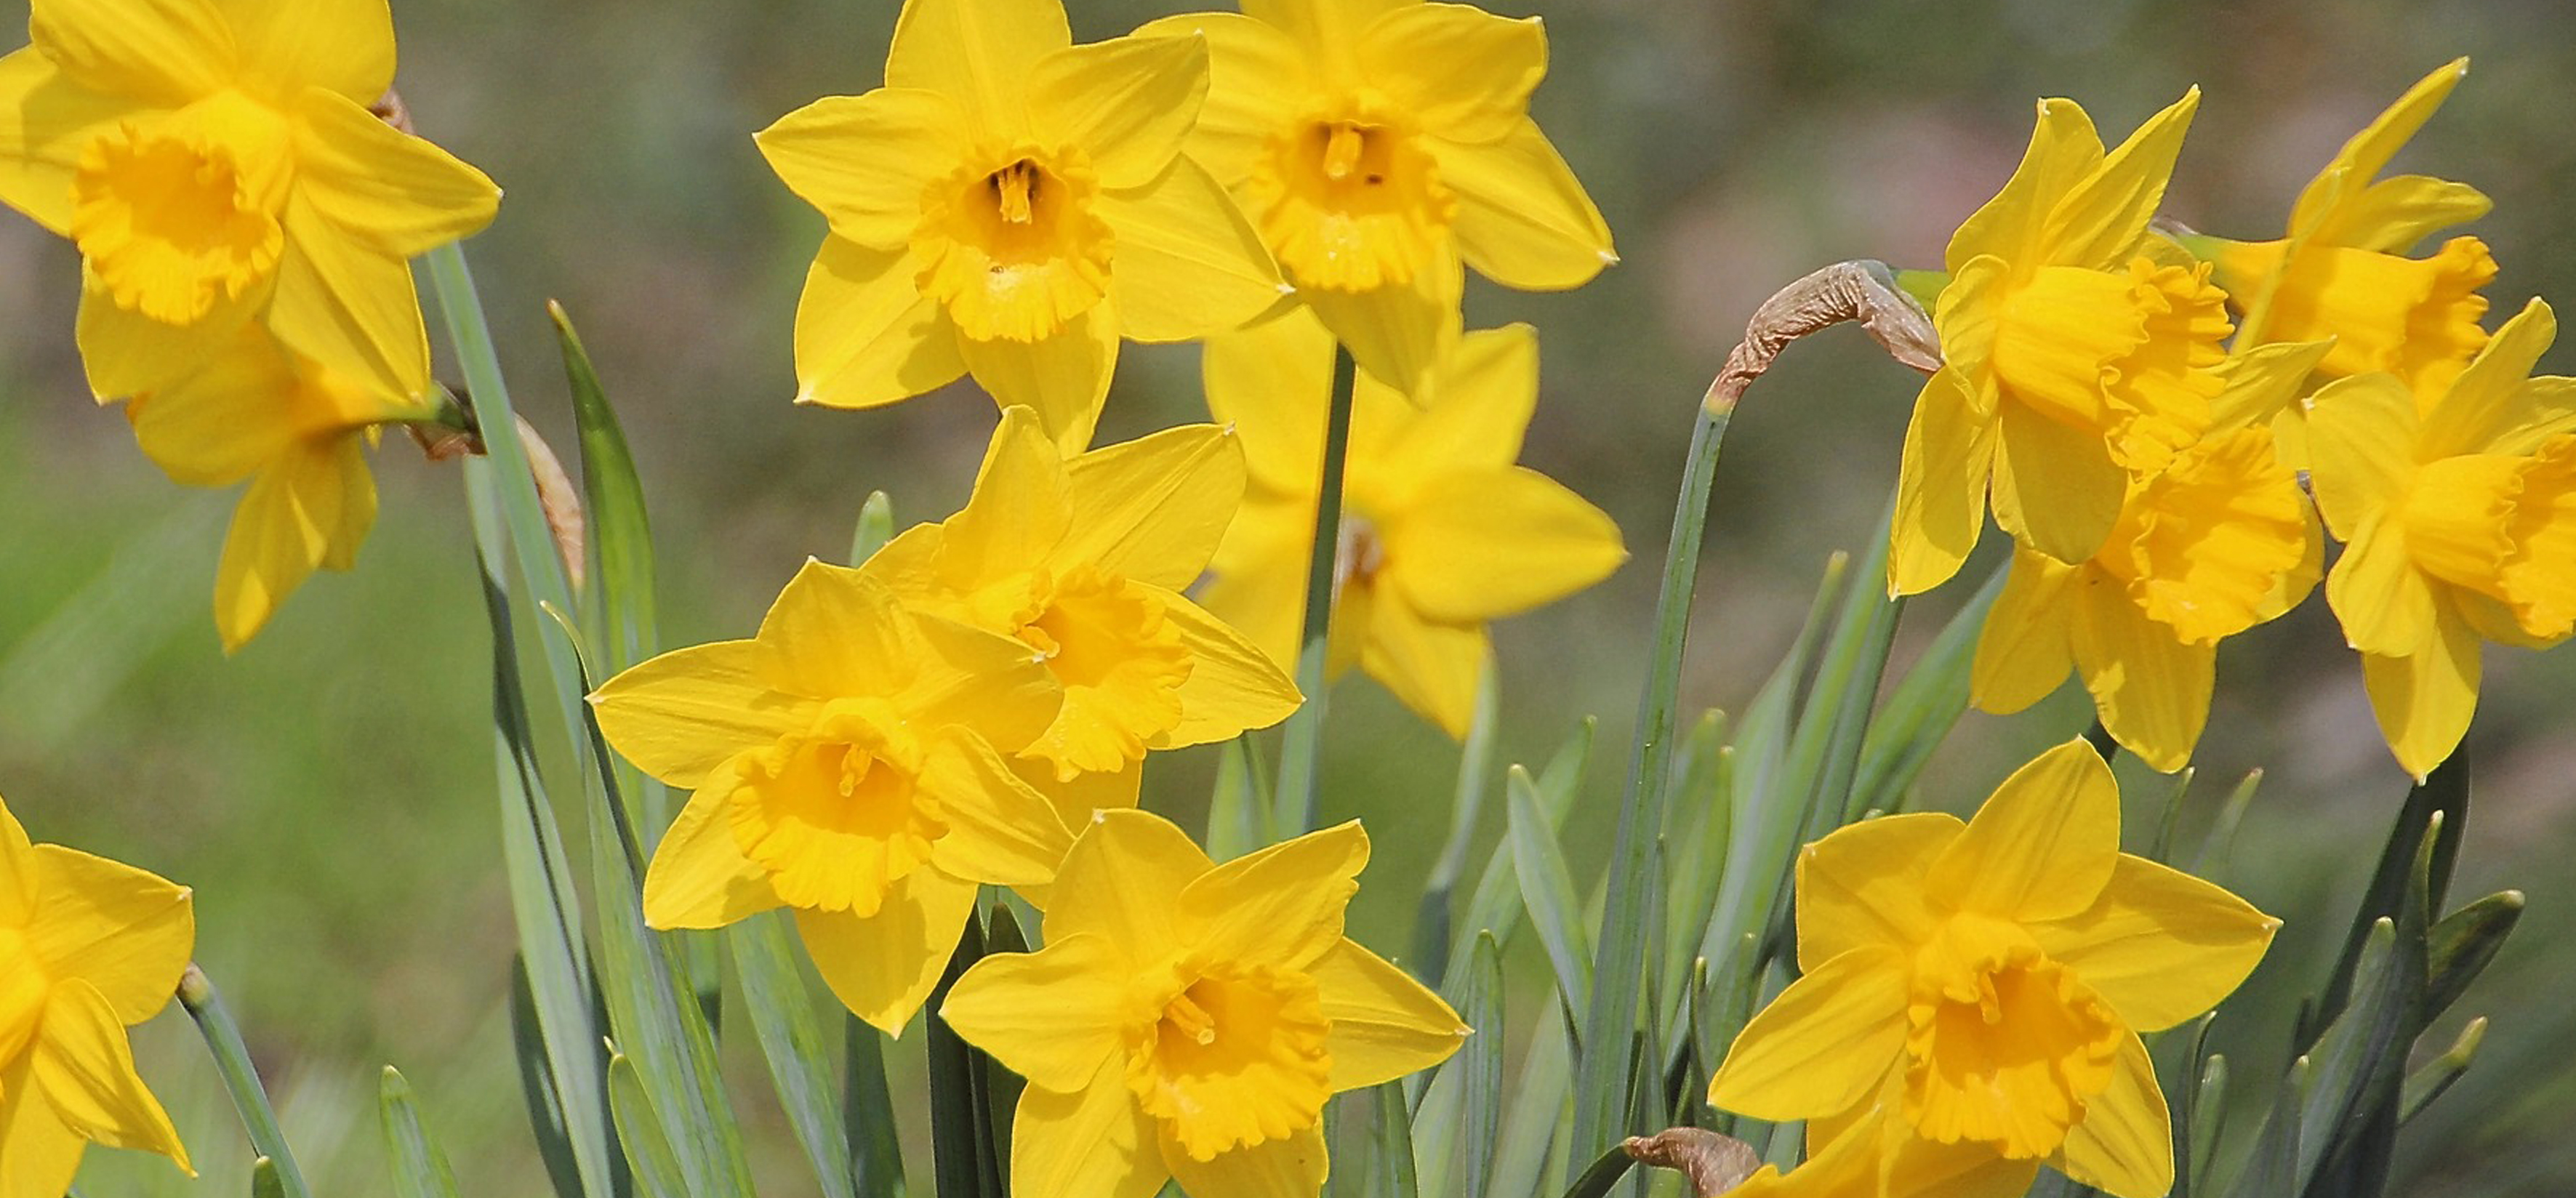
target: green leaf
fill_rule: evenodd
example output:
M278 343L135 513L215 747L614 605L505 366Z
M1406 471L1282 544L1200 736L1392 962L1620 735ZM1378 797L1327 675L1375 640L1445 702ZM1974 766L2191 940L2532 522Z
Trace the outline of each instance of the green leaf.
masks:
M849 1145L857 1192L872 1198L901 1198L908 1188L895 1131L896 1125L883 1058L884 1035L854 1015L844 1015L844 1137Z
M2194 1084L2187 1089L2186 1117L2181 1124L2188 1141L2188 1152L2177 1157L2177 1185L2172 1198L2187 1198L2190 1192L2205 1192L2212 1187L2217 1144L2228 1081L2227 1057L2213 1053L2204 1060ZM2195 1039L2195 1055L2201 1041Z
M1570 1010L1586 1009L1595 983L1589 945L1580 920L1581 905L1559 844L1543 810L1534 784L1525 770L1515 765L1507 772L1506 787L1514 866L1527 913L1554 969L1558 987Z
M1520 1071L1512 1087L1503 1132L1497 1142L1487 1194L1492 1198L1538 1198L1546 1181L1549 1155L1560 1136L1570 1130L1571 1018L1559 998L1547 1003L1548 1014L1537 1021L1522 1055Z
M287 1191L275 1162L266 1156L256 1157L252 1165L251 1191L254 1198L286 1198Z
M1003 1194L1011 1152L1011 1137L1018 1101L1025 1084L1022 1078L980 1051L975 1054L980 1071L978 1083L986 1118L985 1161L991 1168L983 1180L987 1193ZM991 906L986 947L986 955L1030 952L1030 945L1011 906L997 899ZM987 888L988 895L998 893L992 888Z
M1903 810L1907 794L1934 750L1946 738L1968 707L1974 653L1986 616L2009 575L2009 565L1998 568L1935 638L1889 695L1869 727L1847 812Z
M692 1198L681 1167L662 1131L664 1118L656 1111L631 1059L621 1054L612 1056L607 1071L607 1084L616 1128L632 1173L646 1198Z
M380 1114L396 1198L457 1198L457 1187L446 1157L433 1142L422 1121L411 1086L395 1068L387 1065L381 1076L379 1098Z
M863 502L854 529L849 561L853 565L863 563L892 538L894 531L890 497L882 489L870 493Z
M1720 886L1733 822L1729 793L1734 754L1726 744L1727 723L1723 713L1711 709L1695 725L1676 764L1675 800L1667 810L1679 813L1665 833L1666 867L1665 915L1659 976L1666 980L1656 1007L1669 1018L1689 1001L1680 983L1688 977Z
M2247 774L2230 793L2203 839L2188 872L2205 877L2216 876L2224 872L2223 867L2238 831L2264 776L2262 769L2253 769Z
M1564 1193L1564 1198L1605 1198L1615 1184L1628 1174L1635 1162L1622 1147L1613 1147L1594 1160Z
M1206 850L1216 862L1226 862L1271 842L1268 800L1261 792L1264 780L1250 733L1226 741L1219 753L1216 781L1211 796Z
M2427 1023L2445 1013L2491 961L2521 917L2525 904L2524 894L2516 889L2491 894L2437 921L2430 931L2428 949L2428 984L2423 1017Z
M1490 787L1490 774L1495 758L1498 672L1488 659L1480 673L1468 734L1462 745L1449 833L1420 899L1413 936L1415 973L1426 978L1444 977L1451 945L1454 893Z
M1375 1136L1380 1185L1371 1189L1376 1198L1417 1198L1420 1192L1415 1165L1415 1150L1408 1114L1408 1106L1401 1082L1387 1082L1375 1088Z
M1489 932L1506 948L1520 925L1523 905L1508 831L1483 870L1469 900L1468 911L1442 977L1441 991L1454 999L1474 937ZM1580 789L1598 721L1587 716L1559 748L1539 775L1537 787L1550 839L1557 837Z
M513 955L509 1009L514 1053L524 1100L529 1111L531 1128L553 1189L560 1198L583 1198L582 1177L560 1104L561 1089L553 1076L551 1058L542 1031L524 953Z
M2442 906L2467 809L2470 769L2467 751L2462 750L2435 769L2425 782L2412 789L2390 831L2332 977L2312 1014L2312 1022L2300 1030L2303 1038L2334 1019L2343 1008L2354 982L2361 946L2376 920L2395 917L2405 908L2418 864L2423 868L2421 903L2429 910Z
M2285 1074L2247 1162L2229 1192L2230 1198L2280 1198L2300 1192L2301 1159L2305 1149L2301 1117L2311 1069L2309 1058L2296 1058Z
M1463 1084L1458 1125L1460 1132L1461 1194L1484 1195L1501 1131L1505 1036L1504 983L1498 942L1489 934L1480 934L1470 963L1468 991L1459 1010L1476 1032L1450 1067L1459 1069Z
M983 1070L982 1054L965 1043L938 1013L956 980L984 954L984 937L979 921L969 918L946 969L926 1004L931 1126L935 1191L939 1198L999 1198L999 1191L986 1191L983 1179L996 1170L988 1158L989 1123L978 1076Z
M2399 1123L2411 1121L2460 1078L2472 1062L2481 1044L2489 1022L2483 1016L2471 1020L2463 1029L2451 1048L2409 1076L2404 1085L2399 1106Z
M736 923L725 930L741 991L743 1011L763 1052L776 1093L793 1132L813 1164L824 1198L856 1198L860 1192L852 1161L841 1140L843 1117L826 1064L824 1037L814 998L795 960L788 928L781 913L767 912Z

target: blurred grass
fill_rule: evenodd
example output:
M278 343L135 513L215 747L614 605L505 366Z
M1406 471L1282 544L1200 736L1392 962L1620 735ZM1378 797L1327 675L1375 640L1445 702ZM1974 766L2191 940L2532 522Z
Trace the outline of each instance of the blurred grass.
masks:
M245 652L223 660L206 609L228 498L172 487L135 453L122 420L88 403L69 341L77 269L69 250L14 216L0 221L0 784L33 834L132 861L198 887L202 958L238 1008L321 1187L375 1192L374 1071L402 1066L471 1192L524 1192L534 1174L499 1014L511 937L489 813L482 623L455 477L395 438L378 454L385 513L354 574L317 576ZM2576 51L2547 0L2236 3L1830 0L1804 5L1603 0L1577 5L1497 4L1548 18L1553 66L1534 110L1609 215L1626 262L1577 294L1532 296L1472 288L1471 324L1529 318L1542 329L1545 398L1525 458L1603 505L1628 532L1636 562L1655 561L1694 401L1759 298L1819 263L1857 255L1922 265L2011 169L2036 95L2076 95L2114 137L2195 81L2206 97L2167 211L2210 232L2270 236L2295 190L2348 133L2432 65L2466 52L2474 73L2398 167L2474 181L2499 204L2478 226L2504 267L2489 295L2507 311L2534 292L2576 304L2576 149L2562 133ZM521 407L564 449L572 428L541 300L559 296L580 323L631 434L661 540L665 637L674 644L745 634L803 555L838 556L862 496L887 489L901 523L948 514L963 500L993 409L968 387L864 415L790 407L789 316L822 224L768 175L747 134L811 98L875 83L894 4L777 0L755 5L405 0L402 89L422 128L509 189L495 228L471 247ZM2559 1194L2576 1187L2576 1016L2559 997L2576 964L2567 857L2576 849L2576 657L2494 652L2476 731L2481 776L2457 893L2528 888L2531 917L2434 1042L2477 1012L2496 1017L2485 1051L2458 1088L2410 1130L2399 1187L2410 1194ZM2217 1037L2247 1090L2272 1071L2296 994L2321 974L2404 782L2379 745L2341 636L2319 602L2229 645L2197 794L2208 806L2253 765L2270 775L2220 878L2290 923ZM1791 354L1748 400L1721 471L1684 700L1739 709L1785 644L1825 554L1865 536L1885 499L1914 382L1852 335L1832 334ZM1357 681L1334 696L1324 817L1366 816L1379 851L1352 923L1383 951L1399 947L1446 820L1454 751L1385 696ZM1603 744L1625 743L1655 580L1634 564L1598 590L1500 629L1505 761L1542 755L1582 713L1603 715ZM2014 764L2084 725L2087 705L2073 688L2022 717L1970 716L1926 776L1927 806L1967 810ZM193 1194L239 1192L221 1099L183 1021L160 1020L138 1050L210 1169ZM1114 440L1199 416L1193 351L1129 346L1102 436ZM727 1050L769 1188L802 1190L801 1165L740 1042ZM1202 806L1213 761L1186 753L1156 764L1147 801L1189 824ZM1179 5L1076 2L1077 37L1107 37ZM1900 669L1965 597L1959 587L1914 604L1897 640ZM1576 819L1569 849L1579 885L1598 877L1608 821ZM1513 1010L1529 1018L1543 969L1529 944L1513 953ZM107 1194L157 1168L102 1151L88 1176ZM1606 811L1616 771L1597 766L1591 793ZM2576 373L2576 350L2561 346L2542 368ZM1491 803L1478 854L1501 836ZM2153 823L2133 807L2133 849Z

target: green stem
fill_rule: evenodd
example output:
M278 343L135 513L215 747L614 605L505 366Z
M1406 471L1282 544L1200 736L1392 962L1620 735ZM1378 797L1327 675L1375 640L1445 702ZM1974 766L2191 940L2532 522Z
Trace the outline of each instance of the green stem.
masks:
M1325 434L1299 658L1295 678L1304 702L1285 722L1276 797L1280 836L1291 837L1313 830L1318 820L1317 779L1325 705L1327 650L1332 609L1338 597L1336 583L1344 477L1357 366L1346 348L1337 346Z
M176 997L198 1025L256 1154L273 1160L283 1193L290 1198L310 1198L311 1193L287 1144L275 1112L256 1071L235 1020L206 975L192 962L182 976Z

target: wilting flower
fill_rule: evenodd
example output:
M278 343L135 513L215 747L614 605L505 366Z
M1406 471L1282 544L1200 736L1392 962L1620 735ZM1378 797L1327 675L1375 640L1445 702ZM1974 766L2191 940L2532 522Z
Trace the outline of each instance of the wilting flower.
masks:
M1626 558L1618 530L1609 517L1560 484L1514 463L1538 396L1536 338L1525 325L1468 334L1409 399L1365 374L1355 389L1336 570L1330 661L1336 673L1357 663L1412 708L1456 737L1464 737L1490 648L1486 622L1554 601L1601 580ZM1242 439L1252 481L1243 506L1217 552L1206 605L1281 660L1294 660L1305 606L1333 352L1332 336L1305 313L1293 312L1244 332L1210 340L1204 360L1210 409Z
M384 0L305 0L299 3L227 4L209 0L33 0L30 45L0 60L0 199L77 244L85 263L77 337L93 391L107 399L160 389L233 346L243 325L262 320L293 351L397 396L425 393L429 372L426 338L407 258L488 224L500 194L487 177L428 142L396 130L368 110L388 91L396 63L390 16Z
M1122 338L1180 341L1241 324L1279 301L1283 286L1257 238L1209 174L1180 152L1207 89L1207 52L1197 40L1126 38L1074 47L1058 0L907 0L895 30L882 88L856 97L829 97L788 115L757 136L762 152L789 187L825 214L831 230L808 276L794 331L800 401L850 408L896 403L969 373L1002 404L1032 406L1065 453L1087 446Z
M1958 228L1945 255L1949 276L1934 313L1947 363L1927 381L1917 400L1903 453L1889 568L1891 594L1915 594L1949 579L1980 537L1990 485L1995 518L2017 540L2064 563L2084 562L2099 550L2118 517L2131 473L2156 473L2207 429L2229 324L2208 266L2190 264L2176 247L2146 234L2198 99L2196 89L2149 120L2107 156L2088 116L2072 100L2043 100L2026 158L2000 193Z
M163 1108L136 1073L125 1029L154 1015L170 1002L192 953L194 926L190 892L150 873L58 845L36 845L0 801L0 1198L55 1198L67 1191L89 1143L161 1153L189 1170L187 1153Z
M645 773L695 793L656 851L642 891L645 920L656 928L713 928L777 906L790 908L809 953L834 993L859 1017L893 1035L926 998L974 905L978 883L1033 885L1049 882L1072 837L1048 802L1017 779L997 754L1024 747L1054 720L1062 690L1021 642L909 612L882 585L845 568L809 561L783 591L754 637L667 652L609 680L590 697L604 736Z
M2323 547L2298 478L2276 455L2270 419L2290 403L2328 347L2313 343L2263 347L2232 358L2218 369L2228 386L2213 402L2210 430L2156 475L2132 478L2120 513L2102 550L2083 563L2067 564L2017 545L2007 585L1983 623L1972 678L1972 698L1980 709L2000 713L2019 711L2056 690L2072 664L2080 673L2111 736L2157 770L2172 771L2186 764L2207 719L2219 641L2288 611L2315 586Z
M2338 380L2316 395L2308 419L2317 505L2329 529L2348 544L2327 580L2326 593L2351 645L2363 654L2364 678L2381 729L2401 765L2420 779L2451 754L2472 719L2480 676L2482 639L2531 649L2553 645L2576 631L2576 378L2526 376L2556 336L2554 313L2537 298L2514 317L2428 407L2402 381L2383 373Z
M1028 1198L1148 1198L1170 1177L1194 1198L1285 1198L1317 1195L1329 1171L1320 1115L1330 1094L1394 1080L1447 1059L1469 1031L1446 1004L1407 974L1343 935L1344 912L1368 857L1368 839L1356 822L1316 832L1217 866L1171 823L1140 810L1101 812L1068 853L1044 918L1045 947L1037 953L988 956L959 979L940 1012L962 1037L1027 1079L1012 1126L1011 1190Z
M2463 57L2429 74L2349 141L2299 196L2284 239L2262 242L2204 241L2232 305L2247 314L2238 338L2239 347L2275 341L2335 340L2320 369L2337 376L2374 372L2393 373L2415 390L2422 404L2439 395L2487 339L2480 323L2488 304L2476 291L2495 278L2497 267L2484 243L2474 237L2452 237L2431 258L2407 259L2402 253L2430 233L2484 216L2492 203L2468 184L2412 175L2371 180L2438 108L2468 69Z
M1211 50L1212 85L1189 150L1235 195L1303 299L1369 371L1410 393L1435 365L1460 328L1461 261L1500 284L1529 290L1580 286L1614 259L1608 228L1578 181L1525 110L1546 66L1545 35L1537 19L1509 20L1466 5L1405 0L1243 0L1244 14L1192 13L1152 22L1140 34L1201 34Z
M2234 989L2259 960L2278 923L2220 888L2120 850L2118 785L2101 757L2080 739L2050 751L2009 777L1967 825L1941 813L1898 814L1846 827L1805 848L1797 865L1797 956L1803 975L1743 1029L1710 1087L1712 1104L1768 1120L1808 1119L1812 1144L1831 1145L1885 1105L1924 1141L1976 1148L2033 1167L2045 1159L2078 1181L2124 1198L2161 1196L2172 1182L2169 1117L2139 1033L2168 1027L2207 1010Z
M363 376L347 375L281 346L267 331L254 325L240 329L231 345L202 368L160 389L132 397L124 407L144 452L176 481L192 485L227 486L248 479L250 484L236 509L217 570L214 606L218 633L228 652L250 640L298 584L317 567L347 570L376 513L376 491L363 453L377 423L427 416L428 404L382 391Z
M860 568L918 610L1018 639L1062 684L1064 699L1055 719L1021 751L1063 784L1086 774L1119 775L1106 805L1132 805L1138 766L1148 749L1176 748L1222 739L1284 719L1300 702L1296 686L1263 651L1177 591L1198 578L1235 511L1244 487L1243 454L1229 433L1210 425L1187 426L1066 459L1029 408L1006 409L965 509L943 523L920 526L891 541ZM1067 813L1077 824L1097 801Z

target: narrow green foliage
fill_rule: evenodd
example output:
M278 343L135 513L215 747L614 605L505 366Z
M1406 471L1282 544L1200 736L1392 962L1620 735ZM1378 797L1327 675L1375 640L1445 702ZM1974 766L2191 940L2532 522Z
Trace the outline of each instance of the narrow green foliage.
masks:
M310 1191L286 1142L274 1110L233 1017L209 979L192 963L183 973L176 998L198 1026L254 1151L273 1164L274 1192L282 1198L312 1198Z
M2188 1152L2177 1155L2177 1183L2173 1198L2188 1198L2189 1193L2207 1192L2212 1186L2217 1143L2228 1085L2229 1071L2226 1056L2214 1053L2205 1059L2193 1084L2188 1088L2187 1115L2182 1126L2188 1138Z
M1371 1193L1379 1198L1417 1198L1420 1193L1415 1162L1415 1150L1406 1099L1401 1082L1387 1082L1374 1089L1375 1168Z
M2428 982L2424 1017L2428 1022L2445 1013L2489 963L2522 916L2525 900L2521 891L2509 890L2487 896L2440 919L2430 930L2428 949Z
M787 1121L813 1164L824 1198L856 1198L859 1193L852 1160L841 1140L844 1119L828 1068L822 1027L813 998L796 963L784 914L770 911L732 925L725 932L741 990L744 1014L756 1035Z
M562 305L549 301L548 313L554 325L565 365L578 435L593 581L603 619L594 645L607 671L614 674L642 661L658 650L654 556L642 485L621 427L593 365Z
M1698 951L1724 970L1727 955L1746 932L1760 933L1768 924L1770 899L1795 850L1800 810L1789 785L1787 761L1792 709L1798 689L1848 567L1848 556L1838 552L1829 557L1806 619L1785 655L1748 706L1736 733L1728 797L1731 813L1731 834L1718 894Z
M554 1077L524 952L513 956L509 1011L515 1060L533 1135L553 1189L560 1198L581 1198L584 1194L581 1171L560 1103L562 1090Z
M1527 913L1554 969L1558 988L1570 1010L1586 1009L1596 984L1589 942L1581 921L1582 906L1556 836L1542 808L1534 783L1523 768L1516 766L1507 771L1506 784L1514 867Z
M1496 753L1495 728L1498 707L1497 672L1489 658L1481 672L1467 737L1462 745L1449 833L1422 895L1414 927L1414 969L1421 977L1436 978L1444 976L1451 947L1454 893L1490 787L1490 776Z
M1024 1079L988 1056L978 1051L980 1099L986 1115L985 1159L993 1169L984 1179L989 1193L1004 1194L1016 1105L1025 1086ZM1027 953L1031 948L1012 907L996 898L991 905L986 946L986 954Z
M251 1191L254 1198L287 1198L287 1191L281 1174L275 1161L263 1156L255 1159L252 1166Z
M1459 1131L1455 1190L1435 1189L1433 1193L1485 1194L1499 1147L1502 1119L1504 1053L1506 1028L1504 983L1498 942L1489 934L1479 934L1468 968L1469 985L1458 1009L1475 1033L1445 1070L1456 1070L1462 1082L1457 1124Z
M2311 1066L2307 1056L2297 1058L2282 1078L2274 1101L2246 1163L2229 1192L2230 1198L2278 1198L2299 1193L2299 1163L2304 1150L2301 1114Z
M902 1198L908 1187L895 1132L895 1118L884 1065L882 1034L854 1016L844 1016L844 1065L843 1088L844 1134L856 1190L869 1198Z
M2193 1140L2206 1116L2216 1113L2200 1107L2205 1097L2197 1076L2204 1055L2208 1030L2215 1017L2212 1012L2192 1021L2187 1028L2176 1029L2171 1037L2162 1038L2165 1044L2180 1039L2182 1084L2174 1088L2169 1118L2175 1176L2173 1187L2167 1198L2189 1198L2194 1186L2194 1163L2200 1156ZM2170 1076L2178 1070L2160 1067L2159 1072Z
M2422 902L2426 909L2437 910L2442 906L2467 811L2470 770L2466 751L2456 753L2410 793L2395 822L2355 916L2354 923L2333 974L2307 1024L2298 1029L2303 1042L2340 1014L2354 983L2361 947L2375 921L2396 916L2407 906L2419 856L2423 857Z
M1998 568L1935 638L1891 692L1871 722L1846 809L1847 816L1870 810L1895 813L1907 807L1906 797L1925 763L1968 708L1974 652L1988 612L2009 576L2009 566Z
M2229 794L2202 841L2187 871L2206 878L2219 875L2239 829L2264 776L2262 769L2250 770Z
M1595 1159L1564 1192L1564 1198L1605 1198L1619 1181L1626 1177L1635 1164L1621 1147L1614 1146Z
M2463 1075L2474 1059L2488 1026L2488 1019L2479 1016L2468 1023L2448 1050L2407 1077L2401 1095L2398 1118L2401 1124L2412 1119L2449 1088Z
M882 489L870 493L863 502L855 524L848 562L854 566L864 562L893 537L894 528L890 497Z
M1263 793L1261 772L1250 733L1227 741L1220 750L1215 783L1211 795L1206 850L1220 864L1272 842L1272 815Z
M1348 350L1337 345L1322 453L1314 533L1311 545L1305 608L1294 680L1305 701L1284 721L1276 798L1276 830L1283 838L1301 835L1317 827L1322 727L1326 712L1327 669L1330 617L1339 593L1335 585L1344 479L1356 381L1356 365Z
M1733 823L1729 792L1734 755L1726 743L1727 723L1723 712L1710 709L1694 726L1675 765L1674 801L1669 807L1664 841L1666 862L1665 914L1658 974L1664 981L1655 1009L1664 1014L1666 1023L1689 999L1681 985L1698 953L1705 920L1716 899Z
M620 1054L611 1056L607 1072L607 1085L617 1133L633 1176L645 1198L692 1198L683 1170L663 1130L665 1117L656 1109L631 1058Z
M2155 836L2148 855L2150 860L2170 864L2172 860L2182 811L2196 773L2196 768L2186 766L2172 777L2162 809Z
M379 1095L380 1116L396 1198L457 1198L457 1186L445 1155L432 1140L424 1124L410 1085L396 1069L388 1065L382 1072Z
M986 1189L985 1178L998 1175L998 1165L989 1158L989 1123L978 1076L987 1066L988 1057L967 1045L937 1013L958 978L985 954L984 935L978 920L969 919L951 960L926 1004L931 1122L935 1191L939 1198L1000 1198L998 1189Z
M1473 938L1489 931L1506 948L1519 927L1524 906L1519 887L1515 854L1508 830L1472 890L1465 921L1460 924L1442 976L1440 990L1454 996ZM1598 721L1587 717L1559 748L1539 775L1536 787L1549 838L1553 841L1559 834L1581 786Z
M1558 1137L1569 1131L1571 1096L1568 1092L1571 1068L1570 1016L1559 999L1552 999L1533 1029L1515 1079L1486 1194L1493 1198L1541 1198L1548 1176L1548 1162Z

